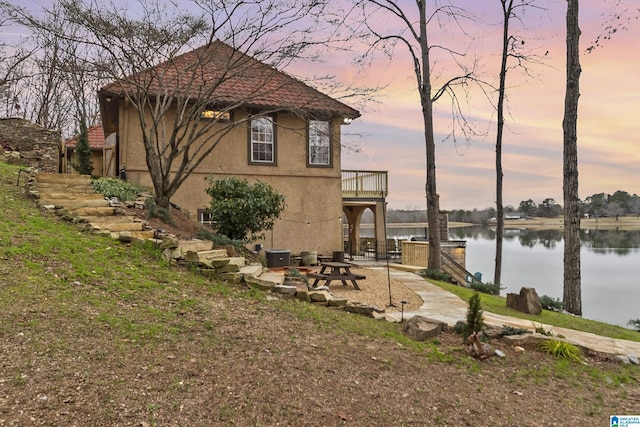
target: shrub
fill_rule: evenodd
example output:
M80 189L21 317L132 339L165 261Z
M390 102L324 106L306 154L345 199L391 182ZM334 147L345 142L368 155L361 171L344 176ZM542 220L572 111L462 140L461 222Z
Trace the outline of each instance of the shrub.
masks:
M268 184L261 181L251 184L245 179L233 177L218 179L207 177L209 187L205 190L211 198L211 205L209 210L216 223L217 231L233 239L248 242L256 240L263 236L263 232L272 229L276 219L280 216L286 205L284 196L275 190Z
M573 361L578 362L582 362L581 351L579 348L572 344L562 341L552 340L548 340L542 343L541 347L544 351L553 356L560 359Z
M429 269L425 269L419 274L423 277L441 281L448 282L450 283L452 280L450 275L442 271L438 270Z
M466 316L466 322L465 327L463 331L463 338L466 339L470 335L474 333L478 333L482 331L485 326L482 315L483 311L481 307L481 300L479 292L475 292L473 296L471 296L469 300L469 304Z
M137 186L121 179L105 177L103 177L92 180L92 186L96 192L103 194L106 198L112 198L114 197L121 201L130 200L135 200L140 193L147 191L147 189L143 187Z
M470 288L479 292L492 295L499 295L501 290L505 288L500 286L500 284L484 283L473 280L470 285Z
M543 295L540 299L541 304L543 309L554 311L558 311L559 312L563 310L564 306L563 302L556 298L555 301L553 298L546 295Z
M504 336L509 336L520 335L529 334L533 333L531 331L527 329L514 327L507 325L503 325L502 328L501 335Z

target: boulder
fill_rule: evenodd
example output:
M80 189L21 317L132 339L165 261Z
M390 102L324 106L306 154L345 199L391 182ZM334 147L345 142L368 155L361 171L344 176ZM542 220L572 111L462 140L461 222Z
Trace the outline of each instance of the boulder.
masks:
M284 284L282 285L275 285L273 288L273 292L285 295L293 296L295 295L297 290L296 286L292 286Z
M324 290L320 291L315 290L311 292L310 291L309 296L311 301L314 302L327 303L331 298L331 296L329 292Z
M507 294L507 298L506 303L507 307L515 310L529 314L538 315L542 312L542 307L540 299L535 289L533 288L522 287L519 294L511 293Z
M356 302L349 302L344 307L345 311L358 314L362 314L373 318L374 307L364 304Z
M418 315L412 317L402 324L402 329L401 329L404 334L416 341L425 341L428 339L438 336L442 331L446 330L447 326L446 323L424 317Z

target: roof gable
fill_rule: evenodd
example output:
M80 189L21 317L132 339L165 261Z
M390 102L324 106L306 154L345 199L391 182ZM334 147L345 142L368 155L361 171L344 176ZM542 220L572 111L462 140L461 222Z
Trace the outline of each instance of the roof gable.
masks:
M126 93L144 92L146 95L161 96L167 95L190 99L200 99L206 96L211 103L222 105L240 104L248 108L267 109L282 109L307 112L314 114L355 118L361 116L358 111L335 99L278 70L243 53L220 41L215 41L121 80L105 86L101 89L101 93L111 93L122 96Z

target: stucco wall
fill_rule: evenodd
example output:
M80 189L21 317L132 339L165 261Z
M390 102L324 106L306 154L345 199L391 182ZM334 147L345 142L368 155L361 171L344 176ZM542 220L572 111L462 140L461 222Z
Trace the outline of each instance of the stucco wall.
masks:
M55 131L46 129L41 126L19 118L0 118L0 142L11 151L20 153L20 157L10 158L15 162L25 166L35 167L44 172L51 172L55 173L59 172L60 157L61 135L60 131Z
M287 206L272 232L267 232L265 240L261 242L265 249L290 249L294 254L315 249L322 254L330 254L335 250L342 250L341 224L342 206L340 156L340 124L338 120L332 121L332 167L307 167L307 125L305 120L291 113L279 113L276 118L276 139L277 165L250 165L248 161L248 124L240 124L225 137L202 164L187 180L171 200L195 217L198 209L209 207L210 198L206 193L206 177L238 176L253 182L260 180L266 182L286 196ZM137 116L134 110L126 111L122 109L120 113L121 125L126 127L123 133L127 138L120 137L121 149L120 157L127 170L127 179L137 184L152 187L146 164L143 144ZM235 120L239 121L246 116L236 112Z

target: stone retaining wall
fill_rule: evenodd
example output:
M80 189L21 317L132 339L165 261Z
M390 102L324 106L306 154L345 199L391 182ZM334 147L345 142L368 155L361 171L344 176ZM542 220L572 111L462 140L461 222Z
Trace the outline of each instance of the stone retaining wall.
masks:
M0 156L4 157L7 162L35 168L44 172L58 173L60 169L61 151L61 132L47 129L41 126L20 118L0 118Z

